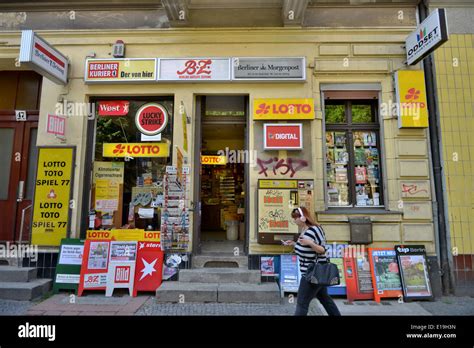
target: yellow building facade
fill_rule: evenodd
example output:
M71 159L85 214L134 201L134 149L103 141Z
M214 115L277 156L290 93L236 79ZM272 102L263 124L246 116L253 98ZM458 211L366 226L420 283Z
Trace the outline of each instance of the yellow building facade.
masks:
M64 87L43 78L40 101L37 146L76 146L75 184L73 188L69 237L74 238L84 237L89 224L90 194L90 152L94 142L87 113L66 116L66 133L63 140L46 132L47 114L58 114L58 106L65 101L76 105L111 99L151 99L165 97L172 101L172 144L169 164L178 165L178 149L185 147L183 134L187 133L188 151L184 153L185 163L190 169L190 242L186 253L199 253L195 212L200 202L195 179L200 176L199 149L202 129L196 120L201 96L244 96L247 101L245 150L256 151L257 157L265 161L273 156L285 161L289 158L303 160L307 164L293 173L272 168L247 167L245 248L244 252L251 258L288 253L292 250L279 244L262 244L258 235L258 180L313 180L314 196L310 198L316 220L324 227L329 242L347 244L351 242L350 218L369 217L372 228L372 242L366 247L391 248L399 244L425 244L434 275L439 254L432 206L433 192L430 150L427 128L399 129L397 114L387 112L396 101L394 73L399 70L420 70L422 65L407 67L404 63L406 54L403 47L406 37L416 26L416 6L405 5L401 14L398 7L377 9L401 24L350 28L295 27L281 28L232 28L128 29L37 30L38 34L66 56L70 62L69 83ZM274 58L305 57L305 81L199 82L116 83L88 84L84 79L86 58L112 59L112 44L121 39L126 45L126 58L172 58L269 57ZM339 132L328 124L328 105L372 99L374 131L377 136L380 180L377 205L373 196L370 204L355 201L362 184L355 182L350 202L337 207L330 205L327 167L328 153L327 132ZM303 150L296 152L285 150L266 152L263 146L262 121L254 119L254 100L302 98L314 100L315 119L300 121L303 128ZM20 43L20 31L0 31L0 41L8 43L7 47L0 47L1 70L25 69L15 65ZM455 238L462 238L465 251L474 246L466 243L470 221L468 215L456 221ZM447 57L448 48L443 48L436 58ZM182 123L183 107L190 121ZM459 150L461 159L468 152L467 147ZM459 207L458 213L467 212L467 206ZM365 129L355 127L350 136ZM272 120L272 123L283 123L287 121ZM466 193L460 187L459 195ZM458 180L451 185L461 185Z
M437 94L442 138L448 214L452 258L458 292L463 293L472 288L473 276L474 232L474 203L473 150L473 144L471 135L474 130L473 118L474 114L474 37L472 24L458 19L461 13L474 13L474 7L470 4L455 4L447 5L448 20L451 24L449 41L435 52ZM435 2L433 6L439 5Z

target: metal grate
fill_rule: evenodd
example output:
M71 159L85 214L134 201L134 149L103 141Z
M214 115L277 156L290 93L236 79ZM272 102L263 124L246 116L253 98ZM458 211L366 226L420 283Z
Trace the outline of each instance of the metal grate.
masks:
M24 258L22 266L25 267L32 267L37 268L37 278L43 278L51 279L55 276L56 267L58 259L58 252L47 252L43 253L39 252L38 254L37 261L30 258Z

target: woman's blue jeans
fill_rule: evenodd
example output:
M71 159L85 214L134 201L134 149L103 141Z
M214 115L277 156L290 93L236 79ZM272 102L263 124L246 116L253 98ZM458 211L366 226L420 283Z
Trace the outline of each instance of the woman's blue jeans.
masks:
M297 304L296 309L295 316L306 316L308 312L310 301L315 297L319 300L329 316L339 316L341 315L335 303L329 295L326 286L316 285L309 282L302 275L299 287L297 297Z

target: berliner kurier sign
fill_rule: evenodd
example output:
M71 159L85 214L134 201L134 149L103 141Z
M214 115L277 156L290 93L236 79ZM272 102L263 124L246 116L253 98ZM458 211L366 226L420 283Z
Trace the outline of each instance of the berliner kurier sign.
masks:
M417 63L441 45L448 40L448 31L446 17L444 9L436 9L408 36L405 43L407 56L407 65L413 65Z

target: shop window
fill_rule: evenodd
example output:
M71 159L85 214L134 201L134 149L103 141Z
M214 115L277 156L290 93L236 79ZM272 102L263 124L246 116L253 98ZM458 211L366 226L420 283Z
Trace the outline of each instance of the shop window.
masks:
M171 165L173 110L173 99L168 97L145 100L128 100L124 98L119 99L128 103L128 114L120 116L97 116L94 162L113 162L124 166L123 182L120 187L115 189L109 184L109 193L92 183L92 207L100 213L102 227L109 228L120 227L126 225L137 228L159 230L161 217L160 200L163 196L163 189L162 184L167 165ZM150 143L168 143L170 154L166 157L138 157L129 158L119 157L115 158L103 155L104 144L111 143L131 144ZM159 136L146 137L138 129L135 123L135 115L142 106L149 103L157 103L164 107L168 114L168 121L166 126ZM96 205L99 200L107 201L110 206L106 209L100 210ZM110 103L111 99L101 99L96 101L96 114L98 114L101 103L105 101ZM119 193L116 198L114 193L116 189ZM113 200L118 200L117 205Z
M330 104L326 106L325 113L326 111L326 122L336 124L340 123L344 123L346 121L345 110L345 105L342 103L333 103L335 104Z
M383 207L382 191L379 125L377 121L377 100L325 100L326 141L326 179L327 199L329 207Z

